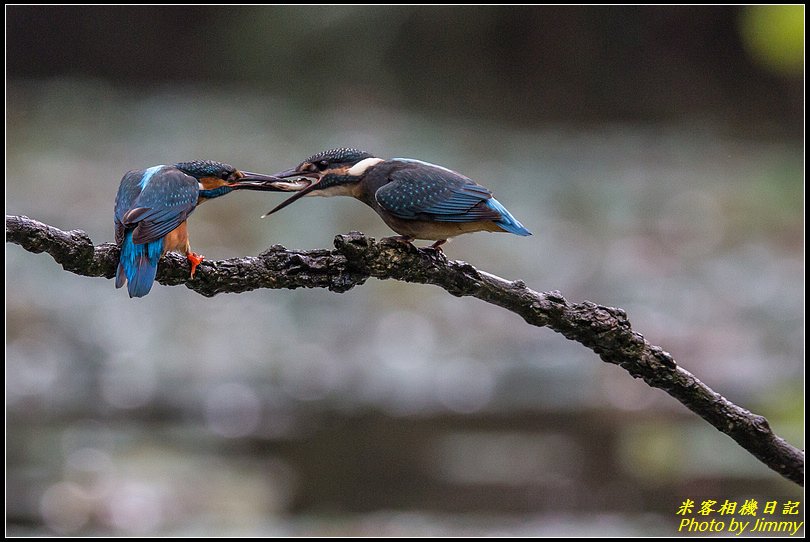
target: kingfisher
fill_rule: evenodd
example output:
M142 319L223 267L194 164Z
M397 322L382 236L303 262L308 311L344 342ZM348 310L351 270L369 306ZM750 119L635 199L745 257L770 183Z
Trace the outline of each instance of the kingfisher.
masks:
M197 267L205 258L191 251L186 221L195 208L203 202L241 189L275 191L296 189L296 183L282 180L271 176L240 171L230 165L216 161L201 160L168 165L158 165L145 169L129 171L122 178L116 198L114 217L116 242L121 249L120 260L117 268L115 286L120 289L126 281L130 297L142 297L149 293L155 278L158 261L165 252L174 251L184 253L191 264L191 277L193 278Z
M281 179L306 179L307 183L290 187L295 194L265 214L263 218L282 209L305 195L332 196L351 196L370 206L390 228L401 235L393 239L409 243L415 239L434 240L431 248L441 251L441 246L449 239L460 234L479 231L506 232L522 236L532 235L493 195L491 191L462 174L441 166L414 159L402 158L384 159L354 148L336 148L312 155L295 168L272 175Z

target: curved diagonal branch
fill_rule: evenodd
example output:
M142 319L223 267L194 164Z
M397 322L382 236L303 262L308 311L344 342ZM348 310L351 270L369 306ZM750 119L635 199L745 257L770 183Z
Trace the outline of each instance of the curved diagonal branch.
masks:
M766 419L736 405L714 391L689 372L677 365L670 354L646 341L642 335L633 330L623 309L602 306L589 302L571 303L556 291L541 293L530 289L521 281L509 281L479 270L465 262L447 260L442 253L386 240L377 242L357 231L335 237L335 250L293 251L277 244L256 257L239 258L201 263L193 280L189 280L189 266L185 259L173 254L165 256L159 266L157 281L165 285L183 284L206 297L221 293L238 293L260 288L325 288L337 292L344 292L363 283L370 277L436 285L456 296L472 296L518 314L529 324L548 328L591 349L604 361L618 365L647 384L665 391L740 445L773 470L800 485L804 482L804 453L774 434ZM85 276L114 277L120 250L113 244L94 245L86 233L77 230L66 232L23 216L6 216L6 239L34 253L47 252L68 271Z

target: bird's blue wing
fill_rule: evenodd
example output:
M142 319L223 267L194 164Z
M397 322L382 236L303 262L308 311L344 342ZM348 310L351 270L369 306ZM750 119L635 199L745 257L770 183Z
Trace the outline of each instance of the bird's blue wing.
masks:
M134 170L126 173L123 177L120 184L116 198L114 212L115 238L116 242L119 246L123 243L126 229L123 223L123 217L132 207L140 194L142 189L139 183L145 174L145 170Z
M136 244L148 243L160 239L180 225L196 207L199 194L199 185L196 179L176 169L164 168L154 174L144 186L132 205L122 214L121 221L126 229L134 228L132 240Z
M390 173L388 178L389 182L378 189L375 194L376 202L387 211L399 218L409 220L428 220L444 222L469 222L501 219L500 213L486 204L493 197L489 190L462 175L439 166L413 160L397 159L403 166Z

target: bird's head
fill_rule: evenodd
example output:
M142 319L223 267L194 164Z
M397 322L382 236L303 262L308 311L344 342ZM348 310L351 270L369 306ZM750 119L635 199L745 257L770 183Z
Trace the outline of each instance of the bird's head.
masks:
M337 148L315 154L303 161L295 168L276 173L272 176L282 179L296 180L308 183L300 188L294 187L290 190L298 190L295 194L264 215L272 214L306 195L333 196L351 194L351 186L361 181L369 168L383 161L367 152L352 148Z
M293 191L300 190L308 185L307 181L285 180L274 176L248 172L239 170L232 166L221 162L206 160L177 163L175 167L198 180L200 187L200 197L211 198L223 195L235 190L242 189L266 191Z

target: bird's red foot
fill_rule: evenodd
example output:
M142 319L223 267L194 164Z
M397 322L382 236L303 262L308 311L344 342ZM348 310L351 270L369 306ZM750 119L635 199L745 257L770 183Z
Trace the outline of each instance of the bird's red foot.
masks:
M195 272L198 265L204 260L204 256L199 255L193 252L189 252L187 255L187 259L188 259L191 265L191 271L190 278L194 278Z

